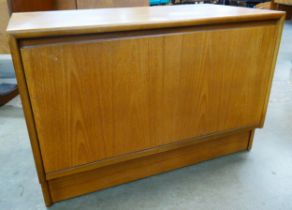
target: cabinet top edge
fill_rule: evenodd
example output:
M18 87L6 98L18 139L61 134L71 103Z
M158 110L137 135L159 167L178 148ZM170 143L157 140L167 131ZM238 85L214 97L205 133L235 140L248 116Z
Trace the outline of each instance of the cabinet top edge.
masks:
M36 12L14 13L10 19L7 29L9 34L18 38L23 38L66 35L97 33L107 32L137 30L176 27L229 23L249 21L276 20L284 16L286 12L277 11L227 6L207 4L200 4L198 5L160 6L154 7L119 8L107 9L95 9L58 11Z

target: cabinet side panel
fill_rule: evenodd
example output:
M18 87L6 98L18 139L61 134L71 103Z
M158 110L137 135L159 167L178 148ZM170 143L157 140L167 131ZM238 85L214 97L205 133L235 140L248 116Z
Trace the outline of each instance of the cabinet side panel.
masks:
M224 28L213 30L192 31L158 35L151 35L136 37L104 38L100 40L81 41L34 46L21 48L29 91L46 172L51 172L76 166L115 156L142 150L194 137L231 129L259 125L263 110L267 88L271 72L272 57L275 43L269 40L274 36L276 27L272 25Z
M277 60L278 56L279 48L280 46L283 29L283 28L285 21L285 16L282 16L281 19L278 20L276 24L276 31L274 36L273 37L269 37L270 41L275 43L274 46L273 56L269 59L273 62L272 63L270 66L270 76L269 81L267 86L266 97L262 114L261 120L260 127L263 127L264 125L266 115L271 91L273 78Z
M52 203L50 192L48 187L48 183L46 179L40 148L33 114L31 104L24 72L23 65L17 40L11 36L9 42L13 60L17 81L19 91L21 98L23 108L29 135L30 139L31 146L33 154L39 181L41 184L44 200L47 206L50 206Z

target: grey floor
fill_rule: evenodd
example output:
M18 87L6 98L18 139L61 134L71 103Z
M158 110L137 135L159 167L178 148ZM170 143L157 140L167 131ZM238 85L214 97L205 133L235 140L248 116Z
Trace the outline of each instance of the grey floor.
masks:
M56 210L94 209L109 210L137 210L141 209L190 210L196 209L213 210L220 209L241 210L265 210L292 209L292 22L286 23L276 70L265 128L256 132L254 146L252 151L232 155L178 170L94 193L55 204L51 209ZM17 98L5 106L0 108L0 210L29 210L46 209L43 202L40 188L37 179L27 133L19 99Z

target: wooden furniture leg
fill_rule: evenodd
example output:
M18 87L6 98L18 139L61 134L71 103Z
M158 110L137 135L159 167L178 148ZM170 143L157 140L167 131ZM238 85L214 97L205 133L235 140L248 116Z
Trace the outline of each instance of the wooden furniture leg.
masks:
M0 84L0 106L4 105L5 104L16 96L18 95L18 90L17 85L13 84Z

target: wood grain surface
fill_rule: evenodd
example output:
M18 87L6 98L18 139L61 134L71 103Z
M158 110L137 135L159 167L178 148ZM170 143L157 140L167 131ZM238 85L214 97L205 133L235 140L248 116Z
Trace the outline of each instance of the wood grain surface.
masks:
M196 31L169 34L126 37L76 42L52 44L21 48L21 51L33 110L46 172L50 172L148 148L214 132L246 126L259 125L261 120L269 78L272 73L270 67L273 62L266 57L272 57L275 43L270 41L275 33L275 25L269 25L238 28L234 27L217 30L210 30L200 33Z
M77 9L77 1L75 0L57 0L55 4L55 5L58 10L62 10Z
M274 2L278 4L291 5L292 7L292 0L275 0Z
M200 25L209 25L221 23L247 22L263 20L277 20L283 16L284 12L278 11L274 11L225 6L201 4L199 5L161 6L155 7L120 8L108 9L102 9L61 11L40 12L28 13L19 13L13 14L8 27L8 32L18 38L30 37L53 36L59 36L69 34L80 34L97 33L115 31L122 31L137 30L159 28L165 28Z
M146 157L132 160L102 168L57 179L49 181L53 203L55 202L98 190L139 179L156 174L164 172L196 163L209 159L211 159L236 152L243 151L247 149L250 136L250 132L243 132L232 135L218 138L190 146Z
M16 12L24 12L41 11L46 11L50 10L57 9L55 6L55 0L15 0L5 0L9 2L11 13Z
M5 0L0 0L0 54L9 54L10 52L8 42L8 35L6 31L6 28L8 24L9 16L7 1Z
M50 195L50 191L48 188L48 182L47 182L41 153L38 140L33 113L31 107L30 97L28 92L22 60L18 44L18 42L15 38L11 37L9 42L15 71L20 95L26 123L30 140L32 150L39 181L42 187L43 197L46 204L48 206L52 204L51 196Z
M24 12L43 11L60 10L77 9L77 7L76 0L28 0L5 0L9 3L10 13L20 12Z
M145 177L151 175L227 154L251 148L255 128L263 126L284 20L283 12L228 7L199 5L193 6L85 10L74 12L70 11L18 14L12 17L8 30L11 35L10 43L35 162L45 201L48 206L57 201Z

